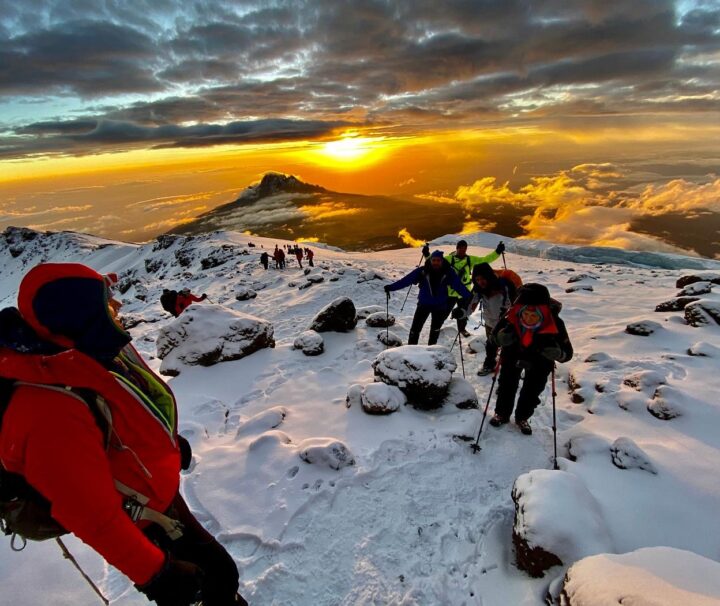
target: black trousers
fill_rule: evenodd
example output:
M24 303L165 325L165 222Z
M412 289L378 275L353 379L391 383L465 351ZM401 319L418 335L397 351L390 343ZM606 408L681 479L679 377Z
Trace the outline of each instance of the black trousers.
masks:
M201 525L190 511L182 496L178 494L167 513L168 516L181 522L184 527L183 536L175 541L171 540L159 526L152 525L145 532L159 547L177 559L193 563L203 570L204 576L202 591L202 606L247 606L247 602L242 599L235 601L239 585L239 574L234 560L221 544L208 532Z
M409 334L408 341L408 345L418 345L419 337L427 318L431 316L430 336L429 334L428 345L434 345L437 343L442 326L448 316L449 310L445 307L437 307L420 304L418 304L414 315Z
M455 307L467 310L470 302L470 300L457 297L450 297L448 304L447 314L446 317L450 315ZM469 318L465 318L457 321L458 328L461 332L466 329L468 324Z
M499 376L498 391L495 413L505 418L510 418L515 408L515 419L519 421L530 419L540 402L540 397L545 389L549 375L552 371L552 363L539 360L525 367L525 377L515 406L515 398L518 390L522 369L517 364L517 358L504 359L503 357Z
M483 368L488 369L494 369L495 367L498 350L498 347L491 338L494 327L488 327L486 324L485 329L486 336L485 351L485 359L483 364Z

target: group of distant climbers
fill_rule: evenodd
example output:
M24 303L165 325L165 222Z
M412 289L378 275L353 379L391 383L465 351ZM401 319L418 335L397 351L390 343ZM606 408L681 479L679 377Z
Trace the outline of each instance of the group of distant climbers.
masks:
M303 269L303 258L307 259L308 265L314 268L314 252L309 248L302 248L298 244L293 245L285 245L281 248L276 244L272 257L275 263L275 269L286 269L286 259L288 255L295 256L299 267ZM260 262L265 270L269 270L270 256L267 252L263 252L260 257Z
M502 255L504 260L505 246L501 241L495 250L483 257L468 255L466 240L459 240L454 252L448 255L438 250L431 253L427 244L422 248L424 263L396 282L385 286L386 294L414 285L419 287L418 301L409 333L408 344L417 345L422 328L429 317L431 321L428 345L437 344L442 326L450 315L456 320L459 334L467 337L471 336L467 330L468 318L478 308L482 309L486 338L484 362L478 372L481 376L499 372L499 385L495 413L490 422L496 428L508 422L515 408L515 422L524 434L530 435L532 431L529 420L538 404L556 362L566 362L572 358L573 349L564 323L559 316L562 305L551 297L546 287L540 284L523 284L518 274L508 269L495 270L489 265ZM515 400L522 375L524 377L516 407Z

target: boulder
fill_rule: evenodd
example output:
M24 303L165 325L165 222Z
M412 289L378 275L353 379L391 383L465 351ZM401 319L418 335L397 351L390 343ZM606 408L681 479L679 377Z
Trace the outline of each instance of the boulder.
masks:
M374 280L386 280L386 277L374 270L367 270L360 274L357 279L357 283L362 283Z
M366 325L370 327L381 328L389 327L394 325L396 320L394 315L390 314L386 315L385 311L378 313L374 313L370 315L366 318Z
M366 413L376 415L383 415L390 414L396 411L407 402L405 394L398 387L381 383L372 383L365 386L361 395L361 407Z
M244 301L256 298L257 296L257 292L250 288L243 286L239 286L237 290L235 295L235 299L239 301Z
M294 349L302 351L302 353L308 356L316 356L322 354L324 351L324 339L319 333L313 330L307 330L300 334L295 340L293 344Z
M420 409L431 409L441 407L447 395L453 373L457 367L457 363L448 348L440 346L415 346L403 346L387 350L378 355L373 364L376 380L399 387L405 394L411 404Z
M308 282L314 284L318 284L324 282L325 279L323 275L317 274L311 274L306 277L306 278Z
M355 460L352 454L346 445L340 441L332 438L311 438L305 440L299 444L299 455L301 459L307 463L328 467L335 470L339 470L342 468L355 465Z
M656 322L648 320L631 323L626 326L625 332L632 335L646 337L651 335L662 328L660 324Z
M688 355L692 356L703 357L720 357L720 348L707 342L701 341L694 344L688 349Z
M632 469L639 469L653 474L657 474L656 468L645 452L631 439L626 437L620 437L610 446L610 451L613 464L618 468L627 470Z
M720 606L720 563L689 551L666 547L650 547L619 555L611 554L600 554L585 558L573 564L565 575L558 602L564 606L616 606L622 604L638 606Z
M515 507L513 538L518 568L527 572L534 577L541 577L550 568L563 564L569 564L584 557L613 550L609 531L598 503L579 478L568 472L556 470L534 470L518 477L511 492Z
M479 336L472 336L467 343L467 347L469 351L476 354L485 352L485 346L486 338Z
M682 410L685 399L682 393L675 389L665 385L661 385L655 392L652 399L647 405L647 409L652 415L661 420L670 420L682 416Z
M570 277L567 281L569 283L576 283L585 280L597 280L597 277L591 274L585 273L580 273Z
M313 319L310 328L318 332L326 332L330 331L341 332L347 332L355 328L357 321L357 316L355 306L352 300L346 297L341 297L334 300L320 311Z
M695 274L682 276L676 282L676 288L684 288L689 285L700 282L711 282L715 284L720 284L720 274L712 272L704 272L699 275Z
M689 304L699 300L699 297L693 297L681 296L664 302L659 304L655 307L655 312L667 312L682 311Z
M195 304L186 309L181 316L160 330L156 343L158 358L163 360L160 370L161 374L172 376L178 375L184 365L210 366L220 362L240 359L261 349L275 346L273 325L266 321L219 305L199 305Z
M365 386L361 384L352 384L348 390L346 398L346 408L350 408L353 406L360 406L362 403L362 395Z
M398 335L391 331L381 331L377 336L378 341L379 341L388 348L392 348L402 346L403 343L401 338Z
M695 327L699 327L707 325L720 325L720 302L706 299L701 299L688 305L684 309L686 322Z
M679 297L686 296L692 296L710 294L714 285L712 282L706 281L700 281L688 285L679 292L677 296Z
M478 409L478 398L474 388L468 381L460 377L453 377L450 384L447 396L443 404L445 406L449 406L453 405L460 409Z
M377 305L372 305L368 306L357 308L357 315L358 319L365 319L372 314L381 313L385 312L385 308L381 306Z
M649 395L655 392L660 385L666 384L666 376L659 372L654 370L645 370L632 373L623 378L622 384L639 392L647 392Z

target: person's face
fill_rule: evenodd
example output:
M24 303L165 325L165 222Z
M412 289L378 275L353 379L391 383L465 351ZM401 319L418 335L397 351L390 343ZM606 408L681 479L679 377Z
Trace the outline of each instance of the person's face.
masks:
M116 324L122 328L119 318L119 313L121 309L123 304L118 300L114 298L112 292L108 291L108 311L111 318Z
M431 267L435 270L440 270L442 266L443 262L443 259L439 257L432 257L431 262Z
M466 256L467 252L467 246L457 246L456 249L456 253L458 257L462 258Z
M522 319L523 323L527 326L534 326L540 322L541 316L535 309L531 308L525 308L522 313Z
M482 276L476 276L475 281L476 284L482 289L488 288L487 287L488 283L486 279Z

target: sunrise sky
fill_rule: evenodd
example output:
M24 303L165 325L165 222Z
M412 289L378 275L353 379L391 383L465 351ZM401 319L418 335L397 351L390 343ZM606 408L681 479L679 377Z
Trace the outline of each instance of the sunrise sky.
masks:
M715 0L542 0L384 1L346 2L334 0L293 2L0 0L0 226L24 225L45 229L74 229L132 241L150 238L237 197L241 190L269 170L287 172L335 191L398 196L458 205L466 214L468 229L494 227L483 222L483 204L505 204L526 210L525 235L569 243L591 243L659 250L687 250L715 257L720 251L720 3ZM662 230L677 221L696 221L703 216L702 247L663 240ZM638 225L659 225L644 234Z

